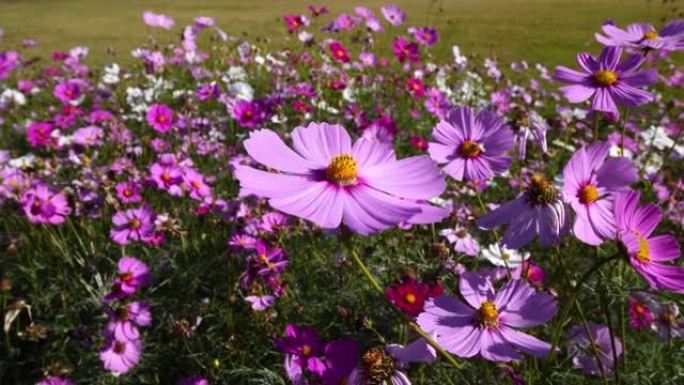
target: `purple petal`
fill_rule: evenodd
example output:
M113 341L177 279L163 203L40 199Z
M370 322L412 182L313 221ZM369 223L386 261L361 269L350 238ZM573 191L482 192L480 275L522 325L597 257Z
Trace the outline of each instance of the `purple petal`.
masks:
M622 54L622 48L614 46L610 46L603 49L599 58L599 62L602 69L607 70L615 70Z
M581 52L581 53L577 55L576 60L579 66L588 74L592 74L600 69L600 64L595 60L593 56L585 52ZM600 36L602 35L597 35Z
M388 228L408 219L412 216L419 213L420 209L411 202L402 200L375 190L367 186L358 185L347 190L347 194L344 201L343 218L344 223L351 229L359 234L366 235Z
M379 164L364 170L359 176L370 186L377 189L398 197L413 199L429 199L441 195L446 187L446 183L435 163L428 156L415 156L396 161Z
M616 190L624 188L638 181L638 170L635 164L630 159L623 157L609 158L597 171L596 178L599 185L610 190Z
M453 158L457 151L458 147L454 145L447 145L439 143L434 142L430 142L428 146L428 152L431 158L439 163L444 163L448 162Z
M320 167L327 167L334 156L340 154L347 153L351 153L351 140L344 127L336 124L320 123L311 123L306 127L299 126L292 131L293 146L297 152Z
M516 198L503 204L494 210L477 219L476 223L479 228L483 229L490 230L498 226L506 224L511 222L515 214L521 211L524 207L525 199L523 195L520 195Z
M467 139L464 127L457 125L456 120L449 120L445 121L440 121L435 127L432 132L432 136L434 140L442 144L458 146ZM451 115L450 113L447 117L448 120Z
M577 71L564 66L556 66L553 78L556 80L564 83L577 84L583 84L587 83L589 76L588 74Z
M525 280L511 280L498 292L496 297L495 302L499 311L501 324L524 328L537 326L545 323L556 315L557 310L555 298L551 294L540 292L536 292Z
M352 156L357 162L358 168L362 169L387 162L395 160L396 157L392 146L390 145L369 140L359 139L354 144L352 151Z
M288 197L307 189L318 183L325 183L323 182L314 182L305 177L267 172L255 169L251 167L239 165L235 167L234 175L240 183L241 189L241 196L252 194L262 197L269 198Z
M405 346L399 345L389 345L387 349L391 356L401 363L422 362L434 362L437 357L435 349L427 343L425 339L421 338Z
M636 88L629 85L625 82L617 84L610 88L610 93L617 102L627 107L633 108L649 102L653 100L653 94L647 91Z
M597 88L592 102L592 108L593 110L611 113L616 115L620 115L616 105L614 101L611 93L607 87L601 87Z
M597 89L596 87L585 84L575 84L573 85L565 86L560 88L560 90L569 102L574 103L580 103L585 101L592 97L596 93Z
M535 337L505 326L501 326L499 329L504 339L523 352L538 357L543 357L549 354L551 350L551 344L540 340Z
M285 213L307 219L324 228L337 228L341 224L344 204L348 198L346 193L343 189L326 182L314 182L309 184L306 188L289 196L281 196L270 200L269 204L273 207Z
M621 75L619 81L623 83L632 87L638 87L649 86L655 84L657 80L658 75L657 70L651 68L643 71L637 72L631 74L627 74Z
M482 357L490 361L501 362L518 361L523 358L514 350L512 345L506 341L496 328L487 328L482 331L481 338L481 343L482 345L480 353Z
M452 161L442 168L442 171L453 178L453 179L458 181L462 180L465 176L466 164L466 159L459 157Z
M244 146L248 154L256 161L270 168L282 171L297 173L307 173L310 169L315 168L314 164L308 161L290 149L275 132L265 129L251 132L249 139L244 141Z
M473 272L467 272L462 274L459 281L459 289L462 296L474 309L478 309L484 301L494 299L494 290L490 280L483 276Z

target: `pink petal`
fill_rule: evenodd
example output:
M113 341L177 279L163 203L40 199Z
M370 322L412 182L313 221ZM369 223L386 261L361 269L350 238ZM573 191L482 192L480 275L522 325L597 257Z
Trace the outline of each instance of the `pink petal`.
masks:
M501 326L499 330L504 339L523 352L538 357L543 357L549 354L551 350L551 344L545 342L525 333L520 332L506 326Z
M351 140L346 130L341 126L336 124L320 123L311 123L306 127L299 126L292 131L293 145L294 149L305 158L315 163L320 167L327 167L334 156L340 154L347 153L351 153Z
M265 129L251 132L248 139L244 141L244 146L248 154L256 161L270 168L282 171L304 174L315 168L315 164L308 161L290 149L275 132Z
M283 212L309 220L321 227L330 229L339 227L342 220L342 214L346 198L346 193L343 189L326 182L311 182L306 188L289 196L283 196L269 200L271 206Z
M414 199L429 199L441 195L446 187L446 183L440 173L435 163L428 156L416 156L396 161L392 161L378 164L367 169L361 170L359 177L362 177L367 184L372 187L398 197Z

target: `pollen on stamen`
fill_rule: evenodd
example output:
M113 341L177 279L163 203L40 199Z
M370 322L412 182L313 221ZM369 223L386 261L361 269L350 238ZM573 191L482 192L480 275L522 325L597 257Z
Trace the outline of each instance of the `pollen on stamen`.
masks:
M498 325L498 317L499 315L495 303L489 300L485 300L487 301L483 302L477 312L477 316L481 326L488 327L494 327Z
M597 188L591 184L587 184L579 191L578 196L579 199L582 204L587 204L591 203L595 201L599 198L599 193Z
M609 86L613 84L618 81L618 76L616 72L611 70L598 70L593 73L593 78L596 83L601 86Z
M481 144L476 142L472 140L467 140L461 144L459 150L462 155L467 158L474 158L478 156L482 152L482 148Z
M659 35L657 31L653 30L644 32L643 39L648 40L655 40L659 38Z
M342 186L354 185L357 181L357 174L358 172L356 160L348 153L335 155L327 168L326 168L325 172L328 179L333 182L337 183Z

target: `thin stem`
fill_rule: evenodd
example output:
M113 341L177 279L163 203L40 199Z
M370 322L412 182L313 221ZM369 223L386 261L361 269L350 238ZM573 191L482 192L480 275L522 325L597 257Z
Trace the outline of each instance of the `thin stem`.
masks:
M461 369L461 365L457 362L453 356L447 352L412 320L402 312L400 313L411 329L424 339L436 350L453 366L458 369ZM357 265L362 271L375 290L379 292L384 298L385 294L384 291L372 274L368 269L355 250L351 248L351 253L354 260Z
M613 360L613 372L615 384L617 385L620 383L620 379L618 367L618 359L617 352L615 344L615 335L612 321L610 315L608 300L606 294L606 288L602 287L600 290L600 301L602 306L607 327L608 326L611 345Z
M593 111L593 118L594 122L593 127L593 142L594 142L598 141L599 137L600 119L599 112L597 111Z
M624 157L624 145L626 126L630 113L630 109L625 109L620 130L621 132L620 151L620 155Z

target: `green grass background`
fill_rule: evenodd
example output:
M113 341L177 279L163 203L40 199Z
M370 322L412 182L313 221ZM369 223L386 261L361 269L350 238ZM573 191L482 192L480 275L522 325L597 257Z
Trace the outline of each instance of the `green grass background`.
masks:
M664 6L661 0L391 0L328 0L324 1L300 0L34 0L0 0L0 28L5 29L5 37L0 43L5 48L18 45L24 38L34 38L41 44L32 50L41 54L78 45L90 46L95 60L104 60L106 48L113 48L119 56L127 57L130 49L143 42L148 31L141 21L141 13L147 9L171 15L177 22L174 33L179 34L182 27L196 16L216 16L219 25L232 35L266 36L275 40L287 34L280 18L286 13L305 13L307 4L327 5L334 16L342 12L353 12L354 5L364 5L378 10L381 5L393 2L407 10L409 25L434 25L442 34L442 42L436 49L438 55L449 55L453 44L461 46L465 53L495 56L506 61L524 59L549 65L572 61L576 52L593 44L593 34L604 20L611 18L621 24L637 21L650 21L658 24L663 17L673 16L673 9L682 5L669 1Z

